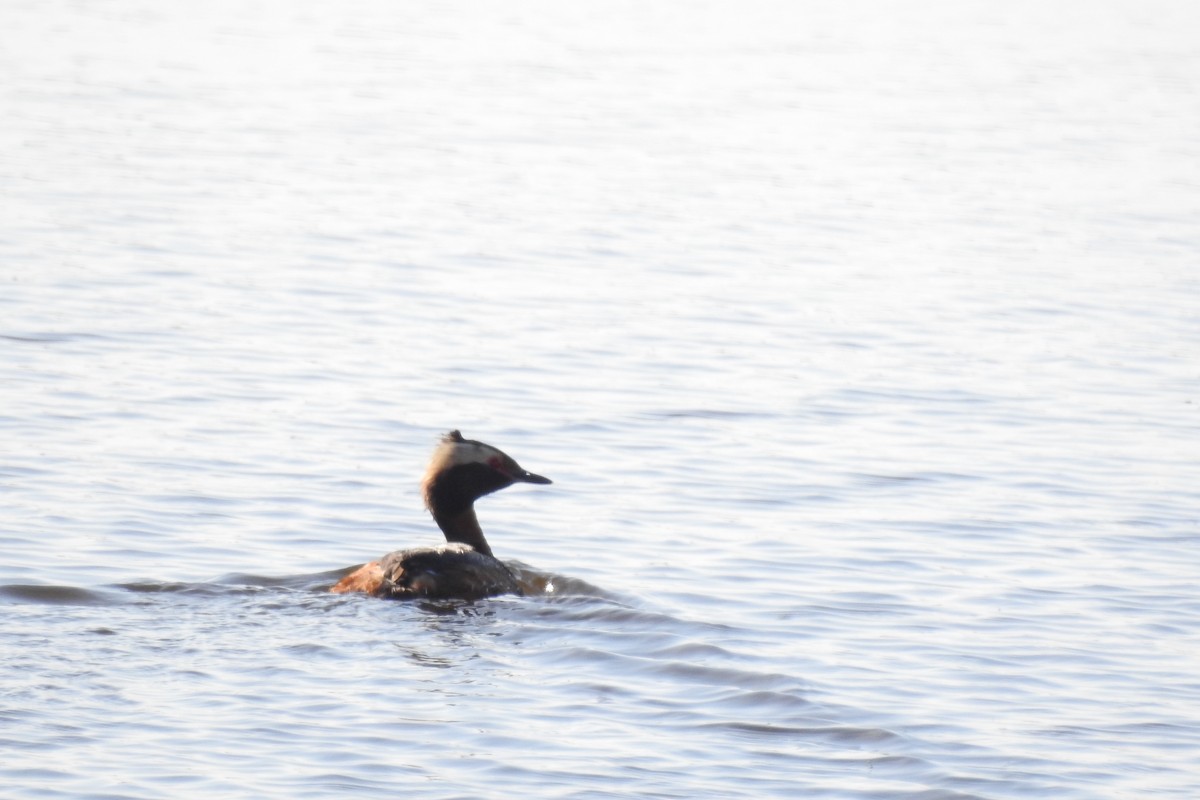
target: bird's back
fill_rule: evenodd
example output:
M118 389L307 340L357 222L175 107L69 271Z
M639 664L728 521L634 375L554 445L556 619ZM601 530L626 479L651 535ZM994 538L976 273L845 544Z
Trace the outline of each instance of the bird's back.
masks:
M380 597L401 599L408 598L454 598L473 599L508 593L521 594L520 586L511 571L496 558L478 552L470 546L459 543L449 543L443 546L396 551L364 566L344 578L332 589L336 592L362 591Z

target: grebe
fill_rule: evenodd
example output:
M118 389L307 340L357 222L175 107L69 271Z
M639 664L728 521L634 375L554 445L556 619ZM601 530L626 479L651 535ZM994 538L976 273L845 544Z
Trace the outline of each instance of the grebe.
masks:
M522 592L512 570L494 556L480 528L473 505L475 500L516 483L551 484L550 479L526 471L499 449L478 441L465 439L457 429L441 437L422 482L424 502L448 541L444 546L395 551L364 565L339 581L330 591L338 593L363 592L379 597L399 599L416 598L454 598L473 599L500 594Z

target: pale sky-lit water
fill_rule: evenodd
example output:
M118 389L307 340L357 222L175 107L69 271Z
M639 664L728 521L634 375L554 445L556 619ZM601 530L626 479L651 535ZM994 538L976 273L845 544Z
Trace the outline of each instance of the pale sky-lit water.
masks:
M886 799L1185 798L1200 796L1200 38L1200 7L1188 2L852 3L145 3L117 1L0 4L0 795L6 798L699 797ZM479 504L495 552L553 577L555 594L426 607L323 593L340 570L395 548L438 541L416 483L438 435L452 427L501 447L555 485L513 488Z

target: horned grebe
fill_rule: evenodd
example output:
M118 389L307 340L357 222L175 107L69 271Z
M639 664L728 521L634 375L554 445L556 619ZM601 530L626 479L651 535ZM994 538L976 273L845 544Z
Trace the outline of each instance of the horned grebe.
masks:
M476 499L516 483L551 484L550 479L526 471L499 449L477 441L465 439L457 429L443 436L421 483L425 502L448 542L444 546L396 551L364 565L340 580L330 591L338 593L363 592L379 597L399 599L416 598L458 598L471 599L522 591L513 572L494 556L480 528L473 505Z

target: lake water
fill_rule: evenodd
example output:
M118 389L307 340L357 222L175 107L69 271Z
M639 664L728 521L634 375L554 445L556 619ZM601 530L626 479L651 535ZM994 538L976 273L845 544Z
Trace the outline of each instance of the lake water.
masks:
M1189 2L537 2L15 2L0 6L0 789L3 798L803 798L947 800L1200 797L1200 4ZM501 447L554 485L513 488L478 504L495 552L551 579L552 593L471 603L405 604L323 592L348 566L441 537L421 506L417 482L439 434L452 428Z

